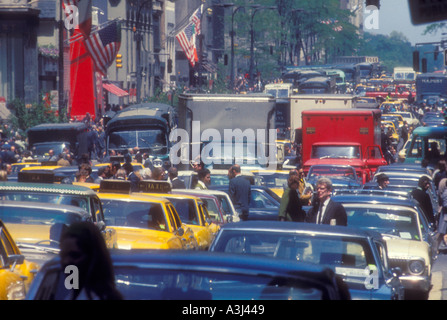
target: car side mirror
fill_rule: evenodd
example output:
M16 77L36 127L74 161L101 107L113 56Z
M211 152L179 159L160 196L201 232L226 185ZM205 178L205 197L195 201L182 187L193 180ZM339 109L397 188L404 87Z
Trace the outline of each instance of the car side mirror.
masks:
M25 259L24 255L19 254L15 254L13 255L9 255L7 258L7 265L10 265L11 267L11 269L9 270L13 271L16 265L19 264L23 264Z
M183 228L181 226L177 231L178 236L183 236L185 232Z
M402 276L402 271L400 267L395 267L391 269L391 274L394 276L392 277L400 278L398 277Z

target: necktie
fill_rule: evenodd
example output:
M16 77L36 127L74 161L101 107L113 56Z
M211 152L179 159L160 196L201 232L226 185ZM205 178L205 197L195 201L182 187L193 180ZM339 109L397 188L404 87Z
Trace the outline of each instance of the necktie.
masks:
M319 207L318 217L317 224L321 224L323 215L323 209L324 205L322 202Z

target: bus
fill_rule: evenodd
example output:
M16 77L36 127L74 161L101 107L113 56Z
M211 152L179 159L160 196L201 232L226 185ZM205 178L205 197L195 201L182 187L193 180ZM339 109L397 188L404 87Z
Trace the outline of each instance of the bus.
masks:
M399 84L401 84L414 83L416 79L416 73L413 68L409 67L396 67L394 68L393 77L394 83Z
M298 93L301 94L331 94L335 93L336 89L336 84L334 78L326 77L317 77L306 80L299 84Z

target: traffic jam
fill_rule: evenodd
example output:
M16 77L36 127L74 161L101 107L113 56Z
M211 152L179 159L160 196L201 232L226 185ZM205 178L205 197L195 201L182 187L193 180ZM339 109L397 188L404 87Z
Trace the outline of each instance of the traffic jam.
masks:
M446 71L427 72L414 67L398 66L389 71L376 56L340 56L337 63L300 65L283 68L280 78L253 88L243 87L244 77L235 76L231 82L241 80L241 86L221 93L186 88L170 91L175 98L168 103L150 100L122 105L113 112L81 115L62 122L45 121L26 129L26 151L13 153L19 147L17 135L1 145L0 198L0 300L176 300L185 302L168 309L182 315L225 316L261 316L274 311L263 300L433 300L433 288L443 282L434 276L434 264L447 253L447 77ZM248 301L203 307L189 300L217 300ZM13 130L3 124L3 135Z
M392 94L375 99L375 108L363 101L369 95L337 94L295 94L290 83L268 85L264 94L181 94L177 108L157 103L145 103L126 108L109 119L105 127L106 147L112 156L69 166L37 156L39 150L69 148L91 131L87 123L42 124L30 129L27 138L37 158L15 163L13 172L0 184L2 245L2 270L10 284L2 286L1 299L86 299L81 289L92 276L81 269L71 273L67 266L82 268L81 255L93 271L108 261L113 275L113 285L122 299L227 300L297 300L344 299L378 300L428 299L432 284L432 266L444 247L442 192L445 188L445 156L447 131L442 107L437 103L418 105L412 97L423 94L425 74L415 76L416 82L403 85L406 98L394 97L390 80L383 77L373 83L383 83L381 90ZM86 230L74 234L88 238L88 249L65 249L62 240L70 229L84 223L93 224L108 258L100 259L102 253ZM271 130L278 102L274 90L290 89L290 97L280 103L289 103L290 125L294 132L287 132L287 126ZM370 84L366 80L354 89L359 92ZM446 91L447 77L434 74L437 79L442 78Z

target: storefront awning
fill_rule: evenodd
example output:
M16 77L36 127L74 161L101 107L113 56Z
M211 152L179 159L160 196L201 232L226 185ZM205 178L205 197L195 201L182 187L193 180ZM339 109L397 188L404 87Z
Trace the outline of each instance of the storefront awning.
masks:
M128 96L129 94L128 92L124 90L113 84L105 83L103 83L103 88L109 92L119 97L121 97Z

